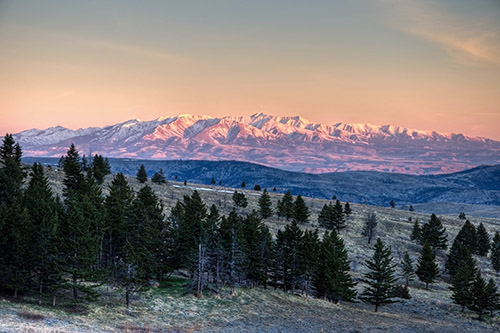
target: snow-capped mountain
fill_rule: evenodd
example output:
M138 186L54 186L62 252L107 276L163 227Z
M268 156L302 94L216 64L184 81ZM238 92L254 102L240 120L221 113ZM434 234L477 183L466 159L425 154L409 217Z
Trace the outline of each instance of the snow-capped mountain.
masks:
M237 160L253 162L289 170L301 170L315 173L352 170L370 170L419 174L427 174L457 171L483 164L500 164L500 142L484 138L417 130L388 125L354 124L339 123L331 125L316 124L301 117L278 117L260 113L250 116L217 118L201 115L180 115L173 117L161 117L151 121L131 120L102 128L96 127L74 130L58 126L43 130L33 129L24 131L15 135L16 140L22 145L25 156L41 156L58 157L64 154L73 141L82 154L101 154L108 157L143 159L192 159L215 160Z

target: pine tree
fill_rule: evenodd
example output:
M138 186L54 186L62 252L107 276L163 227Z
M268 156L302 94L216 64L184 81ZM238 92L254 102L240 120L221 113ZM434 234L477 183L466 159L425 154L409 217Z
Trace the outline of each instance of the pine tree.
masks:
M468 220L466 220L463 226L457 235L456 238L463 245L473 254L477 252L478 240L476 229L472 223Z
M272 237L267 226L264 224L255 211L254 211L246 217L243 222L244 249L245 257L244 267L247 285L251 287L258 285L265 285L267 281L267 273L270 262L270 252Z
M415 241L420 242L421 234L421 228L419 224L419 220L417 219L416 219L413 226L412 232L410 236L410 239Z
M405 280L405 285L408 289L409 283L409 282L414 280L415 274L415 270L413 266L413 263L407 251L405 251L404 256L401 263L401 275Z
M395 265L392 262L391 250L383 244L380 238L377 238L376 244L374 246L374 253L372 259L368 260L366 264L369 270L369 271L361 281L365 282L368 285L359 298L364 302L375 305L375 312L377 312L380 305L394 303L393 297L394 293L394 284L396 280L394 276L394 269Z
M409 211L412 212L414 211L414 209L413 205L410 205L409 207Z
M63 181L64 186L63 193L65 197L69 197L70 195L82 192L84 185L85 179L83 172L83 166L81 158L77 150L72 143L64 159L63 169L65 174L65 177Z
M128 233L128 225L130 221L132 213L132 202L134 198L133 191L122 173L118 173L112 181L109 189L109 193L105 200L104 206L105 210L105 227L104 225L105 236L103 244L104 250L104 266L108 267L111 271L111 276L116 277L118 261L125 256L125 249ZM128 251L134 251L130 247ZM133 245L129 244L129 247Z
M245 193L243 193L236 191L235 191L233 195L233 201L235 206L238 207L244 208L248 206L248 202L244 194Z
M296 220L294 219L291 224L285 226L285 228L282 234L283 240L281 243L284 255L282 264L283 266L283 275L284 291L287 291L288 287L289 286L293 294L299 283L300 274L299 265L299 256L300 244L302 239L303 233L298 226Z
M434 282L439 275L439 271L438 266L435 261L435 256L433 251L428 242L426 242L423 246L420 257L419 257L417 265L416 274L420 280L426 284L426 289L428 289L428 284Z
M150 187L146 185L138 191L136 198L132 201L131 216L128 227L128 240L131 244L138 259L140 266L136 268L142 272L145 281L156 277L160 277L164 269L162 236L161 236L164 226L163 206L160 200L155 194Z
M486 308L486 310L490 310L490 316L493 317L493 312L500 309L500 294L498 293L498 289L493 279L490 279L486 287L486 292L488 300L488 304Z
M21 147L16 144L11 134L7 134L3 140L0 150L0 236L0 268L0 287L5 287L14 290L14 296L17 297L17 292L19 288L24 288L29 281L31 256L29 252L28 243L23 238L33 232L31 222L27 210L23 207L22 186L26 175L21 164L22 152Z
M396 205L394 200L391 200L390 202L390 206L391 208L395 208Z
M451 283L452 296L451 297L455 303L462 306L462 313L465 307L471 303L471 290L473 281L477 271L476 264L469 251L467 251L465 257L461 259L457 266L455 274L452 276Z
M305 292L307 297L314 292L314 281L316 276L317 268L319 261L319 252L320 242L317 228L315 231L309 230L305 231L299 245L299 272L301 289Z
M327 204L324 204L324 205L318 216L318 222L319 226L323 227L329 230L333 230L333 207L331 203Z
M90 166L98 184L102 184L104 180L105 176L111 173L111 168L108 159L96 154L93 158Z
M494 270L498 273L500 272L500 232L496 231L496 232L491 245L491 252L490 256L492 265Z
M491 245L490 240L489 234L488 233L482 222L478 225L477 232L477 251L476 253L481 256L487 256L488 253Z
M95 235L95 231L93 221L86 216L85 209L89 200L83 201L81 196L71 192L70 196L66 200L64 214L61 221L61 244L59 245L63 255L64 261L62 264L62 270L70 275L71 281L71 287L75 303L79 297L79 292L83 292L88 295L92 296L93 292L84 281L91 281L94 277L94 268L97 264L98 260L98 256L99 242Z
M376 216L374 212L369 212L362 232L362 235L367 237L368 243L369 244L370 244L372 239L374 236L376 232L377 220Z
M466 214L464 212L460 212L459 215L459 219L464 220L466 219Z
M147 173L144 164L141 164L141 165L136 175L136 179L141 183L145 183L147 180Z
M23 169L21 161L22 155L22 151L20 145L16 143L11 134L7 134L3 140L0 149L0 206L5 203L8 204L10 199L19 198L22 192L21 187L27 174Z
M422 226L422 230L420 240L420 244L422 245L428 242L432 249L447 249L447 239L446 230L443 226L441 220L434 214L432 214L430 220Z
M336 231L332 230L329 234L328 230L324 236L319 248L319 258L316 276L314 283L318 297L324 298L336 303L341 300L352 301L356 295L354 288L355 284L349 274L350 267L350 263L345 249L343 240L338 235Z
M345 216L342 205L341 204L339 200L336 200L336 204L333 208L333 222L334 226L337 231L337 233L341 231L340 230L345 228L346 226Z
M296 199L293 205L293 219L299 223L307 223L309 219L310 214L309 209L300 194L296 197Z
M160 168L159 172L155 172L151 179L152 182L160 185L161 184L166 183L165 177L162 168Z
M290 191L288 190L283 197L281 202L282 208L282 216L286 218L288 220L294 216L294 209L293 196L292 196Z
M245 188L246 186L246 185L245 181L242 181L241 186L241 188Z
M347 219L350 215L352 215L352 210L350 206L349 202L346 202L344 206L344 213Z
M61 284L61 274L58 263L57 233L59 221L58 217L59 209L58 204L53 194L43 168L40 164L35 163L30 174L31 178L28 186L24 194L24 198L23 203L29 213L31 232L24 235L24 240L29 246L30 269L32 273L32 277L39 296L39 304L41 305L43 297L49 292L55 297L55 292Z
M235 288L239 282L243 280L245 276L244 271L245 262L246 260L244 250L243 222L241 217L237 215L235 211L232 211L227 218L223 216L221 221L220 234L221 243L224 255L222 273L223 281L229 285L231 289L231 294L233 293Z
M481 277L481 272L478 270L472 285L471 290L471 300L467 307L478 314L478 319L481 320L484 311L488 309L489 301L489 297L485 280Z
M265 188L264 190L258 201L259 208L259 212L260 216L264 219L271 217L273 213L272 210L272 205L270 196Z
M446 269L452 278L455 275L458 269L459 263L465 258L466 258L472 254L458 239L455 239L449 252L447 258L445 265Z

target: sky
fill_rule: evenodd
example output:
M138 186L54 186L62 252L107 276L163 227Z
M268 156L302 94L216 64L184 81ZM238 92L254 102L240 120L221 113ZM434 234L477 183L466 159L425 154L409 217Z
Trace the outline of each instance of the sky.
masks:
M341 1L314 0L306 1L284 0L144 0L140 1L120 0L0 0L0 133L14 133L31 128L44 128L59 125L74 129L113 124L135 118L146 120L186 113L215 116L248 115L261 112L281 116L300 116L322 124L355 123L390 124L418 129L460 133L500 140L500 0L357 0Z

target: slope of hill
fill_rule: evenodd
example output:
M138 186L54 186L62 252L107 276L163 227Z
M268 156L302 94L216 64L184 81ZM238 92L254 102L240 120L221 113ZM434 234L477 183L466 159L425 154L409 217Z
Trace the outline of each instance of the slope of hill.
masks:
M373 307L362 303L341 302L336 305L322 300L270 290L240 288L232 296L227 290L216 296L206 296L200 299L184 293L182 279L176 278L157 288L135 295L132 301L132 314L127 312L123 303L122 290L103 287L100 291L102 295L97 303L92 303L77 313L65 309L61 304L55 309L35 305L35 300L13 302L9 299L0 299L0 331L12 332L19 331L79 331L83 332L144 331L160 332L165 331L279 332L362 331L376 332L383 331L414 332L491 332L500 330L500 316L480 321L474 319L478 316L467 310L462 314L460 306L452 303L447 276L443 273L441 278L426 291L424 283L417 281L410 282L411 299L381 307L378 313L373 312ZM366 271L365 261L372 255L373 249L361 232L368 212L375 212L378 222L376 236L381 238L391 247L395 263L399 263L406 250L415 263L421 248L409 239L413 223L408 217L426 222L430 215L404 210L353 204L353 213L348 222L348 227L341 232L351 264L352 277L358 282L356 288L360 293L365 285L359 280ZM207 205L216 204L222 214L227 214L234 208L231 199L232 188L189 184L185 186L180 182L171 182L161 185L149 184L164 203L166 214L177 200L197 189ZM305 198L312 214L309 223L300 226L304 229L317 228L317 219L320 209L328 200ZM464 223L455 216L440 216L447 231L449 241L453 240ZM489 258L475 256L484 277L499 280L491 266ZM500 230L500 219L484 218L472 218L472 224L483 223L490 234ZM63 172L53 169L47 171L52 187L60 194L62 187ZM274 234L290 222L273 216L265 221ZM245 214L256 208L260 192L245 190L250 206L239 213ZM446 252L438 249L437 256L440 272L444 271ZM133 177L128 177L128 181L136 192L141 186ZM271 199L274 207L283 194L271 193ZM108 176L103 187L105 194L112 177ZM449 175L455 179L461 175ZM472 175L478 170L467 173Z
M314 174L286 171L250 163L230 161L166 161L119 159L110 159L113 172L121 172L134 177L141 164L145 165L150 177L162 167L169 180L176 178L180 181L186 180L190 183L210 184L211 178L225 186L238 188L243 180L250 189L256 184L270 190L276 187L278 192L289 190L294 194L300 193L307 196L321 198L330 198L335 194L340 200L382 206L386 206L393 199L400 208L412 205L432 203L433 212L441 212L436 203L445 203L500 206L500 165L492 166L483 166L461 172L450 174L422 176L362 171ZM46 164L57 165L57 159L43 158L24 158L25 162L39 161ZM422 211L426 211L425 205L420 205ZM469 211L473 211L474 207L469 207ZM461 211L456 206L454 211Z
M277 117L260 113L247 117L230 117L214 118L206 116L181 115L173 117L161 117L151 121L131 120L102 128L94 127L85 129L73 130L57 126L43 130L31 129L16 134L15 138L22 146L26 156L41 156L58 157L65 153L72 141L83 153L97 153L110 157L144 159L164 159L231 160L246 161L289 170L317 173L352 170L366 170L415 174L431 174L457 171L485 164L500 164L500 142L484 138L417 130L388 125L378 126L367 124L343 124L325 125L314 123L300 117Z

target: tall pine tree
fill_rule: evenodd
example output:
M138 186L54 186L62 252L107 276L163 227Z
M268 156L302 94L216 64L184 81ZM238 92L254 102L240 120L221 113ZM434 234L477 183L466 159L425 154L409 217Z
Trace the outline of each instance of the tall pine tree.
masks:
M379 237L374 246L374 253L372 259L368 260L366 264L369 270L361 281L365 282L368 285L359 298L364 302L375 305L375 312L377 312L380 305L394 303L394 284L396 280L394 276L395 269L394 271L395 264L392 263L391 248L386 247Z
M426 289L428 289L428 284L434 282L439 275L439 271L438 266L435 261L435 256L429 243L427 241L423 246L417 265L416 274L420 280L426 284Z

